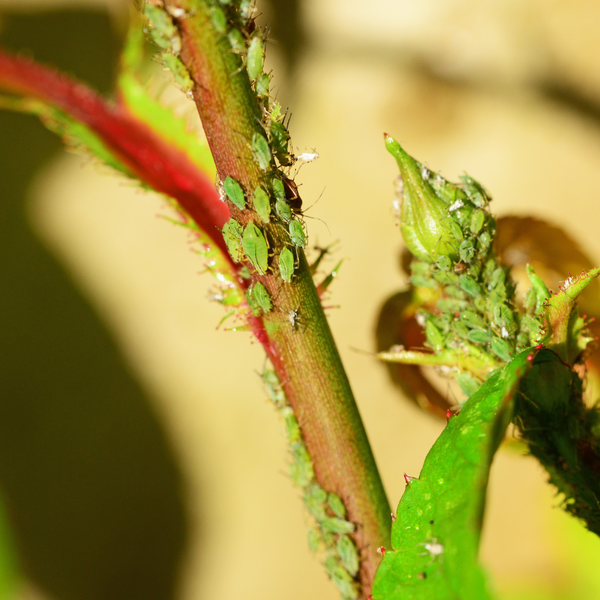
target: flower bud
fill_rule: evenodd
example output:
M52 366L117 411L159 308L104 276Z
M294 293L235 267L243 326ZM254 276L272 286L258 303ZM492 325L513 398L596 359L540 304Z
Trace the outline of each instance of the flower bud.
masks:
M454 260L458 260L458 245L449 227L449 221L453 219L449 214L449 205L440 196L436 195L434 189L427 181L430 175L429 171L421 167L413 158L409 156L391 136L384 134L387 149L396 159L400 170L403 186L401 214L401 230L406 246L413 255L429 262L434 262L441 256L448 256Z

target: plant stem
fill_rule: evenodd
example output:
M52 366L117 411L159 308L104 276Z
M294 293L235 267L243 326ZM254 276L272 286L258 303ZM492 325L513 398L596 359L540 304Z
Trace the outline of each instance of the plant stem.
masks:
M376 548L390 545L390 509L361 418L318 296L305 256L301 249L297 249L297 265L292 284L285 284L273 273L252 277L264 285L274 302L276 308L263 316L264 329L255 333L264 346L299 422L319 483L323 489L337 493L345 503L349 519L357 526L353 537L361 555L360 583L363 597L368 595L379 559ZM233 53L226 37L216 32L211 23L208 4L200 1L167 0L166 7L183 9L187 16L176 21L182 40L181 58L195 83L193 93L221 182L229 175L247 190L254 190L265 178L253 155L251 141L254 133L265 135L262 123L262 113L257 103L246 71L239 57ZM281 224L271 223L263 227L273 249L276 253L290 239ZM233 216L244 224L253 219L249 212L232 209Z

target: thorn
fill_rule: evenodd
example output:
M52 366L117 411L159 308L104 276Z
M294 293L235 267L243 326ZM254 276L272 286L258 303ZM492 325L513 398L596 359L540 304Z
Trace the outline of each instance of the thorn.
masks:
M418 478L410 476L408 476L405 472L404 474L404 478L407 486L408 485L415 479L419 479Z
M526 361L527 360L529 362L533 361L534 357L533 353L532 353L528 354Z
M377 549L377 552L383 556L385 555L386 551L386 549L382 546Z
M396 515L393 513L391 513L391 521L394 522L396 521Z
M452 417L452 413L450 409L447 409L446 414L446 418L448 423L451 417Z

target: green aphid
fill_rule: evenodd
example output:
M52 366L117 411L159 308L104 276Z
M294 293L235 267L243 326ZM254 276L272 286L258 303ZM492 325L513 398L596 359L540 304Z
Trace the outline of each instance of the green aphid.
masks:
M342 501L338 495L333 492L330 492L327 499L329 506L333 512L335 516L344 519L346 515L346 510L344 505Z
M429 276L431 264L423 261L419 261L413 260L410 266L412 275Z
M254 10L253 5L254 0L241 0L239 7L239 13L244 21L248 21L252 16Z
M286 199L285 188L282 180L278 178L274 178L272 181L273 192L276 199L280 201L285 201Z
M486 323L483 318L473 311L465 310L467 311L461 312L460 317L461 321L465 323L468 327L473 328L486 328Z
M448 217L441 221L441 225L449 232L454 239L460 242L464 241L464 234L459 224L451 217Z
M465 324L457 320L452 323L452 328L455 333L460 337L464 339L469 339L470 330Z
M241 224L240 224L232 218L227 221L223 227L222 231L223 237L228 249L230 256L235 263L242 261L242 238L243 232Z
M239 183L229 176L228 175L223 183L223 188L226 194L230 201L240 209L244 211L246 204L244 193Z
M355 585L351 577L344 567L340 564L336 558L332 556L328 556L325 562L326 569L331 579L340 592L343 600L357 600L359 596Z
M293 215L289 206L285 200L277 200L275 206L275 210L279 218L286 223L289 223L292 219Z
M475 297L481 296L482 292L481 287L477 281L468 275L464 274L459 276L459 287L469 295Z
M487 250L492 242L492 238L489 232L485 231L483 231L479 237L479 242L478 246L480 246L482 251L483 250Z
M481 383L474 378L468 373L463 372L458 374L455 378L465 396L468 398L476 392L480 388Z
M485 215L484 211L480 209L475 209L471 215L470 230L473 235L477 235L481 230L484 224L485 219Z
M411 284L416 287L421 287L437 289L438 285L435 280L431 279L430 277L426 277L418 275L413 275L410 279Z
M252 81L256 80L262 74L264 63L264 46L260 31L258 34L253 36L248 47L248 51L246 61L246 68L249 76Z
M246 43L244 38L241 32L236 28L232 28L227 35L229 41L233 52L236 54L246 54Z
M294 273L295 265L295 261L294 256L292 252L288 247L284 247L281 252L278 259L280 273L282 278L285 283L290 283L292 279Z
M459 256L461 261L465 263L470 263L473 258L475 254L475 248L473 244L470 240L465 240L460 244L459 249Z
M309 548L312 552L317 553L322 548L323 540L321 534L319 530L315 528L309 528L308 533L308 542Z
M458 275L452 272L439 270L433 273L433 277L436 281L445 285L458 285Z
M270 220L270 214L271 208L269 194L260 186L256 188L254 193L253 202L254 208L261 219L264 223L268 223Z
M212 24L214 28L219 34L224 35L227 33L228 26L228 22L227 17L224 11L217 5L213 5L210 9L210 19Z
M319 486L313 483L306 491L304 495L304 502L307 509L314 518L320 523L327 518L325 501L327 500L327 493Z
M469 198L477 207L481 208L488 204L491 199L481 184L468 175L466 175L459 177L463 183L463 188L469 197Z
M252 288L252 294L256 302L263 312L267 313L272 309L272 305L271 300L269 294L261 282L257 282Z
M437 306L440 311L453 314L465 310L469 305L466 301L453 298L444 298L437 301Z
M278 120L272 119L270 126L270 133L273 153L276 157L282 166L287 166L292 165L293 161L289 153L289 146L290 136L288 131L284 124Z
M252 149L260 169L265 172L270 168L271 162L271 151L268 143L265 137L259 133L255 132L252 139Z
M294 460L290 467L290 471L291 477L295 484L299 487L305 488L310 484L314 477L314 471L312 462L305 445L301 442L297 442L291 446Z
M351 538L346 535L341 535L338 539L336 546L337 552L340 559L347 572L349 573L351 577L355 577L358 572L359 566L358 552Z
M288 229L290 237L294 245L299 248L304 248L306 244L306 237L301 223L297 221L293 220L288 223Z
M472 329L468 332L467 339L475 343L481 343L486 344L490 342L491 335L487 330L481 329Z
M287 437L290 444L293 444L301 440L301 433L299 425L292 408L288 406L282 409L282 415L284 419Z
M340 518L334 517L326 517L319 520L319 523L324 530L334 533L341 534L348 534L352 533L355 529L354 524L350 522Z
M266 367L263 371L262 376L263 381L267 389L271 401L278 407L282 406L286 401L283 389L274 370Z
M262 73L258 78L255 86L256 94L260 97L264 97L269 95L270 81L270 77L267 73Z
M427 341L432 348L436 351L441 351L445 346L445 341L443 336L440 331L432 321L428 320L425 326L425 333Z
M165 67L169 69L172 73L176 82L185 94L189 94L193 89L194 83L190 76L189 72L181 60L173 54L163 53L162 57Z
M452 263L451 259L447 256L444 255L439 257L436 263L439 269L443 271L449 271L452 267Z
M260 275L264 275L268 268L268 246L263 234L253 223L248 223L243 233L242 240L243 251L258 273Z
M251 279L252 275L249 269L245 265L239 270L239 274L241 278L247 280Z
M261 309L256 300L252 292L252 289L248 289L245 294L246 300L250 309L255 316L259 316L261 313Z
M493 318L495 323L500 327L502 327L510 331L515 329L515 323L513 313L509 307L504 304L496 304L493 309Z
M512 350L510 345L503 339L499 337L494 336L491 341L490 346L491 351L499 358L505 362L509 362L512 357Z
M445 289L445 293L449 296L456 299L462 300L466 300L469 296L457 286L450 286Z
M144 14L154 26L154 30L151 31L151 37L160 48L178 53L181 49L181 43L178 30L173 21L165 10L153 4L146 2L144 6Z
M496 287L505 283L506 279L506 271L501 267L497 267L493 272L488 285L488 289L491 290L495 289Z

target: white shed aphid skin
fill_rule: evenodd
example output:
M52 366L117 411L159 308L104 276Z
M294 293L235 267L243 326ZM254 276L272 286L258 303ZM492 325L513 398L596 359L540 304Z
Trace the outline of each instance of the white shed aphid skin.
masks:
M455 211L464 206L464 202L460 199L457 199L448 209L448 211L451 212Z
M297 156L296 159L305 163L313 162L315 160L319 158L319 153L315 151L311 152L305 152Z

